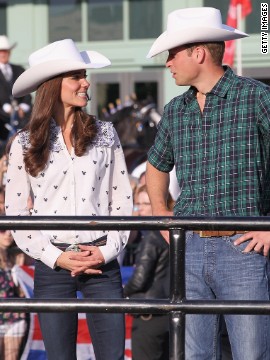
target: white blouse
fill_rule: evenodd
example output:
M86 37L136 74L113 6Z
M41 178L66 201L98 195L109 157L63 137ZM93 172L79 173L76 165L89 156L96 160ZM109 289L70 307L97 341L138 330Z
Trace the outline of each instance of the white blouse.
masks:
M25 216L30 214L26 204L31 193L34 205L32 212L32 216L124 216L130 216L132 212L132 193L123 152L116 132L111 123L107 122L97 121L98 131L96 138L83 156L77 157L74 153L74 149L69 153L65 144L60 127L52 119L50 131L50 154L46 167L37 177L33 177L26 172L23 159L24 152L30 145L28 132L22 132L18 134L11 145L6 182L6 195L5 206L7 215ZM112 231L34 230L18 230L13 232L14 239L18 246L28 255L45 263L49 267L53 268L57 259L62 252L52 243L67 243L72 244L90 242L108 233L107 244L100 247L106 263L116 258L126 245L130 231Z

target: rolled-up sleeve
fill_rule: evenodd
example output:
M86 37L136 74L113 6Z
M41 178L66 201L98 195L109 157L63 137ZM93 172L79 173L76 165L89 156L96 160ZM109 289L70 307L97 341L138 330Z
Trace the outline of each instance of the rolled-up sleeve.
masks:
M174 160L171 135L170 131L168 118L167 113L167 107L165 107L164 113L161 120L158 125L158 131L155 140L154 145L150 149L148 153L148 160L154 167L163 172L170 172L173 168L174 164Z

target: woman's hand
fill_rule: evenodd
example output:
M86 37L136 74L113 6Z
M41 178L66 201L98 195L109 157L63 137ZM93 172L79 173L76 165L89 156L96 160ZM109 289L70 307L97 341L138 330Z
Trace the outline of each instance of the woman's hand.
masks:
M75 276L83 274L95 274L97 275L103 272L98 268L104 263L104 259L102 254L98 247L94 246L86 246L80 245L81 252L77 252L71 251L64 252L57 258L56 265L64 269L71 271L71 276Z

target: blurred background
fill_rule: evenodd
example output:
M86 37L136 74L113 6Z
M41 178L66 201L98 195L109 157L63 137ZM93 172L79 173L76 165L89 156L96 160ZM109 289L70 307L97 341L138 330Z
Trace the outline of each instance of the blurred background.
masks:
M6 34L11 42L18 42L12 53L11 62L27 67L29 54L48 43L65 38L72 38L81 50L86 49L93 49L101 52L112 60L112 66L105 69L92 71L90 75L92 99L88 110L93 114L101 116L104 106L109 111L115 106L127 103L131 95L135 93L138 100L150 99L161 113L165 104L172 98L185 90L175 86L170 74L165 68L166 52L152 59L146 59L146 55L155 38L165 30L168 13L178 8L204 6L218 7L222 11L223 23L227 23L229 5L240 1L233 0L85 0L0 0L0 34ZM241 44L241 57L242 75L258 79L266 83L270 83L270 54L261 54L261 2L257 0L250 0L252 8L237 26L251 36L243 40ZM235 54L233 66L236 70L238 60Z

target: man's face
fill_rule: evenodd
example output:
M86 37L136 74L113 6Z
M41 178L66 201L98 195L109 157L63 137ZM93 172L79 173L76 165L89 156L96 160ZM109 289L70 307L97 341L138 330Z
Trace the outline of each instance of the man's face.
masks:
M188 53L186 46L180 46L169 50L169 54L166 63L166 67L170 69L172 76L175 80L176 85L182 86L185 85L193 85L195 79L197 75L197 64L193 58L193 54Z
M10 54L10 50L0 50L0 63L1 63L5 64L9 62Z

